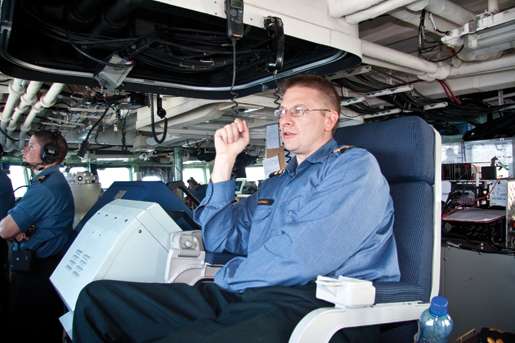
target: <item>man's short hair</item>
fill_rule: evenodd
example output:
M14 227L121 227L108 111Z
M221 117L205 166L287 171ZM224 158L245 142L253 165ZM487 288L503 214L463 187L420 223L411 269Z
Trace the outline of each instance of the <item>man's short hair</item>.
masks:
M314 75L299 75L285 80L280 86L282 95L286 92L286 90L294 86L305 87L317 90L323 95L326 96L326 99L331 107L331 109L336 111L339 115L341 110L340 97L337 92L335 88L331 82L320 76Z
M55 131L43 130L42 130L31 133L35 137L42 148L47 144L54 144L57 148L56 162L59 163L63 162L67 154L68 150L68 146L66 141L60 132Z

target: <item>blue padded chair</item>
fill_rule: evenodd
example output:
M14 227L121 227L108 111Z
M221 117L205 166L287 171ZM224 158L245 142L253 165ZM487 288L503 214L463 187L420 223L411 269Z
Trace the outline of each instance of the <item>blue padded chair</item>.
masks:
M290 343L327 342L341 328L391 323L382 327L381 342L412 342L417 328L415 321L428 306L430 299L438 294L440 266L440 200L441 196L440 175L440 136L433 128L420 118L412 116L337 129L335 137L340 144L349 144L367 149L375 156L389 184L395 211L394 233L396 240L401 273L401 282L376 282L376 302L374 306L356 309L324 308L315 310L308 314L296 327L290 338Z
M349 144L367 149L375 156L389 184L395 211L394 233L396 240L401 273L401 282L375 282L376 292L375 306L347 309L333 307L314 310L303 318L296 327L290 338L290 343L318 343L327 342L341 328L382 324L381 342L411 342L416 329L416 320L429 305L430 299L438 294L440 266L440 204L441 192L440 169L440 136L431 126L418 117L405 117L396 119L337 129L335 138L341 144ZM185 282L191 284L214 274L213 264L222 264L223 260L215 261L217 255L211 256L203 251L200 233L191 231L177 234L175 249L171 251L165 279L169 282Z

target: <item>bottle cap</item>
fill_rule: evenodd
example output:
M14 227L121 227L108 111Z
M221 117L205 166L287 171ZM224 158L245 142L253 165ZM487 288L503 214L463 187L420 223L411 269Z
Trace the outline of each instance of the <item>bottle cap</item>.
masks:
M429 310L432 315L439 316L447 315L448 313L448 301L446 297L442 296L436 296L431 300L431 304Z

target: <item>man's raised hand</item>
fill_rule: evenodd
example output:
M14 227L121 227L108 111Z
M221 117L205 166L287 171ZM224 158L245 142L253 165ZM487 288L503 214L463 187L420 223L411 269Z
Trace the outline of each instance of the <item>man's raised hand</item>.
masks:
M216 153L219 156L224 156L235 159L239 153L241 153L249 143L249 130L245 120L235 119L234 122L226 125L215 132L214 138Z

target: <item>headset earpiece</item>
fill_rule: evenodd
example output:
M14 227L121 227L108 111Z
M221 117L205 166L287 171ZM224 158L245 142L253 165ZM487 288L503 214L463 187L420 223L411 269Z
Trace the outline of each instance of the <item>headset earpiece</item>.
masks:
M41 161L45 164L51 164L56 162L58 158L59 154L59 150L57 142L58 140L58 133L53 133L52 138L52 142L50 142L44 145L41 150L41 156L40 154Z

